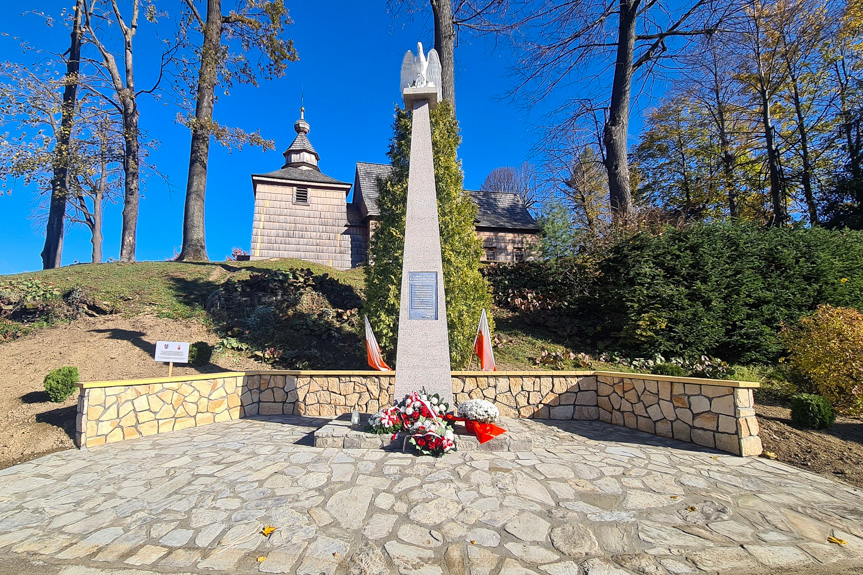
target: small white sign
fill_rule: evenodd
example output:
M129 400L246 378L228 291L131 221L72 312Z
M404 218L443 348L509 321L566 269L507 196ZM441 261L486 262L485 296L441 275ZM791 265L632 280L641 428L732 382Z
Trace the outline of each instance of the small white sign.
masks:
M157 341L155 353L155 361L162 362L187 363L189 352L189 342L179 342Z

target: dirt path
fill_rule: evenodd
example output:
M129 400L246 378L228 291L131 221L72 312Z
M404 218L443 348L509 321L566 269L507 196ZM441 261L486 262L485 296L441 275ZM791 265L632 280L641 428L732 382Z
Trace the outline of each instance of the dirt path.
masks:
M849 483L858 487L863 487L863 419L838 417L833 428L824 431L802 430L793 426L790 419L790 408L778 405L756 405L760 429L760 434L765 452L773 453L776 459L794 466Z
M37 331L21 339L0 345L0 469L50 452L73 447L77 394L61 404L50 403L43 389L43 377L51 370L67 365L78 366L82 381L125 379L167 376L167 365L153 361L155 342L159 340L216 342L217 338L198 322L158 318L153 316L139 316L131 318L109 316L81 319L66 325ZM213 371L264 369L262 364L243 358L222 358L203 368L175 367L175 375L192 374Z

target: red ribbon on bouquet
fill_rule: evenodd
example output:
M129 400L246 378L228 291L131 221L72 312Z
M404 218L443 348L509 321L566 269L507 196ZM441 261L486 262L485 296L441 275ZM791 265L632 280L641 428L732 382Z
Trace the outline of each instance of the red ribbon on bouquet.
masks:
M460 421L465 423L466 429L474 434L481 444L491 440L493 438L506 432L506 430L491 423L484 423L464 418L457 417L449 414L444 414L444 420L451 422L455 422Z

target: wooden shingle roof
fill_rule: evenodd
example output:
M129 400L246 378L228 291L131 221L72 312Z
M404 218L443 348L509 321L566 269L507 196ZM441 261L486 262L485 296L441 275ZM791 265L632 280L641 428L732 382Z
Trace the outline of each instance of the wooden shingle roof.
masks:
M277 179L316 183L331 184L349 184L335 179L320 172L314 169L305 169L294 167L284 167L275 171L263 174L255 174L251 177L264 177Z
M503 192L489 192L480 190L468 192L478 207L477 228L493 228L517 230L534 232L539 230L536 222L519 197L515 194ZM389 176L391 172L391 166L386 164L376 164L357 162L353 202L359 205L361 210L369 216L379 216L380 212L377 203L378 194L377 179Z
M477 222L476 227L499 228L535 231L539 229L535 221L518 195L513 193L477 190L468 192L478 207Z
M291 144L286 150L283 155L293 151L305 151L314 154L319 160L320 157L313 147L310 141L305 133L300 132Z
M362 209L365 214L373 216L379 216L380 212L377 203L378 194L377 181L378 178L385 178L389 176L391 172L391 166L386 164L377 164L358 162L356 166L356 174L354 196L354 202L364 207Z

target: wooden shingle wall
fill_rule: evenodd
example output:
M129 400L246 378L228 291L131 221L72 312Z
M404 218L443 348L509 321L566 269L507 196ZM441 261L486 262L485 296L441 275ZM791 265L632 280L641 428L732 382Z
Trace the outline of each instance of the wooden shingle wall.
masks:
M367 259L368 245L368 228L363 225L350 225L346 231L350 245L351 267L357 267L365 263Z
M535 234L530 234L522 232L511 232L478 230L477 235L483 243L483 255L481 261L516 262L517 260L516 254L519 249L522 256L526 256L530 247L539 237ZM488 258L488 250L485 248L493 248L495 256L493 261Z
M295 185L257 182L251 249L251 260L273 258L296 258L326 265L339 269L349 269L352 263L351 252L351 235L346 232L345 191L341 189L329 189L317 186L313 183L303 186L308 188L309 204L305 205L293 203Z

